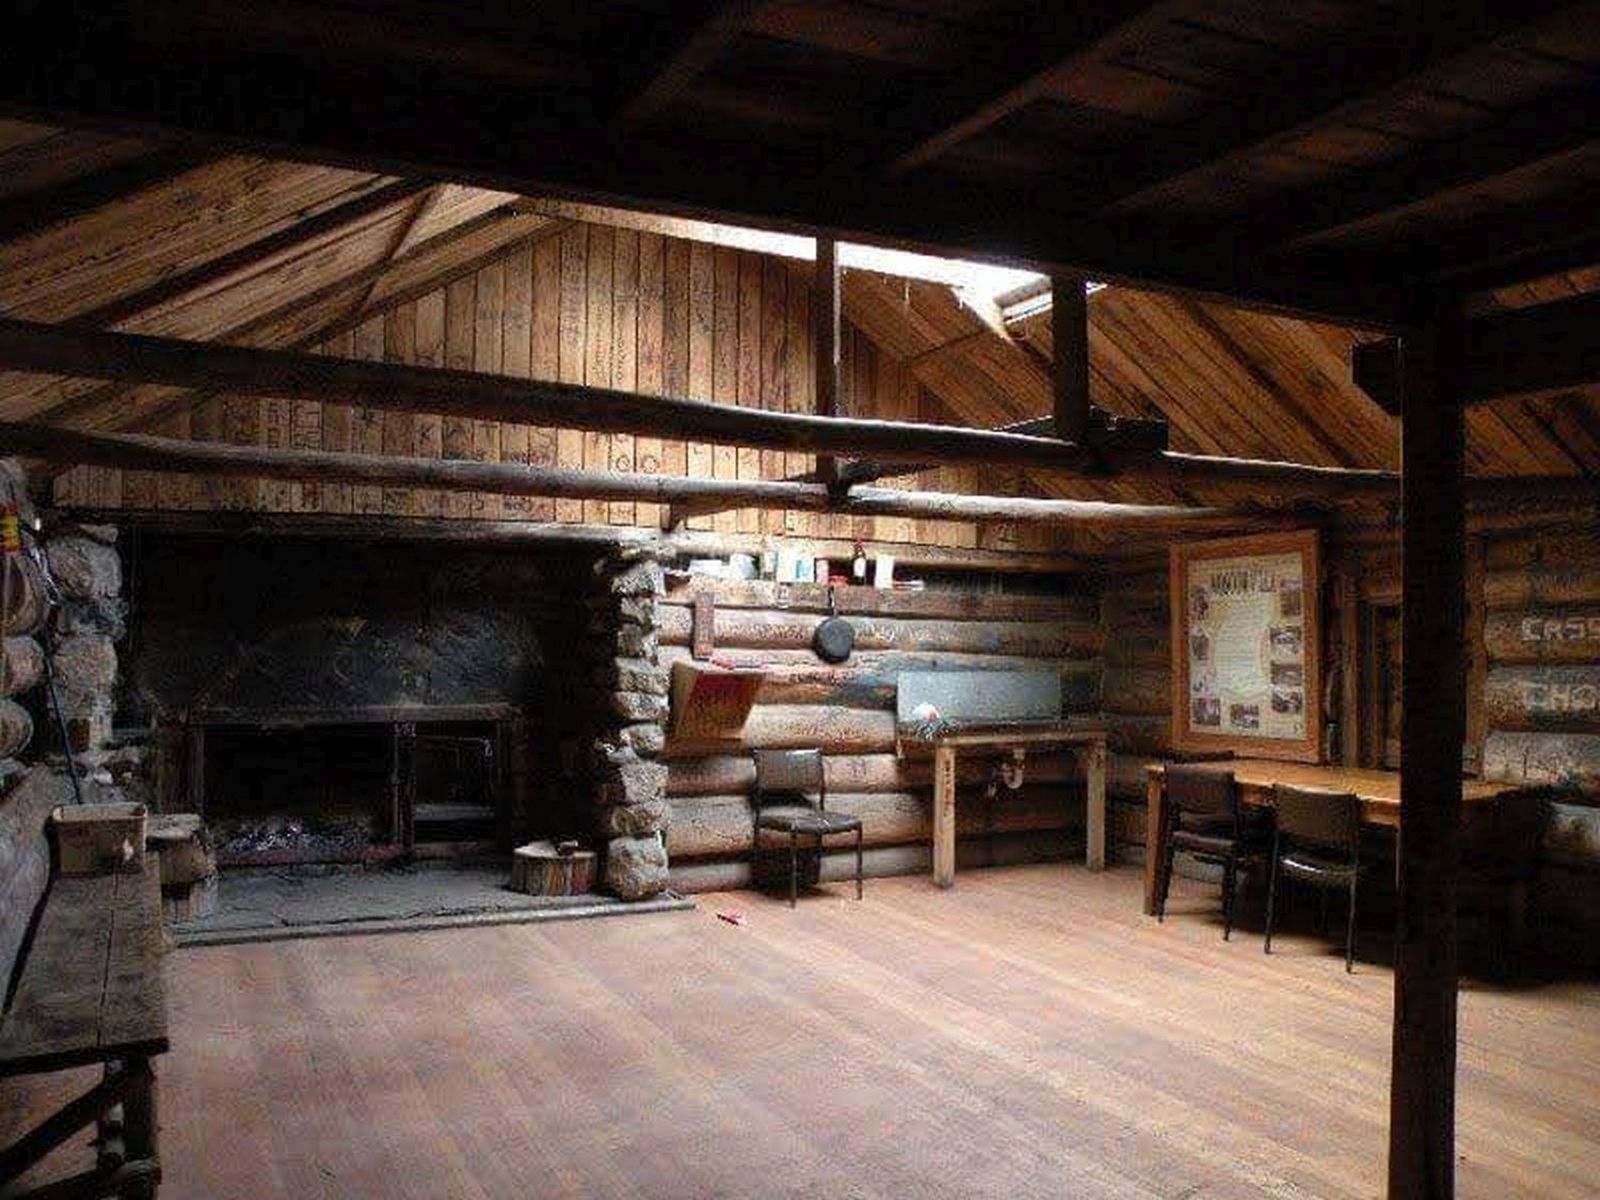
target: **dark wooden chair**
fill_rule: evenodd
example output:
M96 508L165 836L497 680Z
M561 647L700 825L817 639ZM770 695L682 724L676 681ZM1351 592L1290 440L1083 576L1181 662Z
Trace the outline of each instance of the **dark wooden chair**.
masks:
M1275 917L1277 886L1280 875L1326 890L1347 889L1348 905L1345 956L1347 973L1352 971L1358 882L1361 872L1360 800L1354 794L1319 791L1278 784L1275 789L1275 819L1272 843L1264 953L1270 953Z
M1165 801L1169 815L1165 844L1159 848L1162 858L1158 911L1158 921L1163 921L1177 852L1182 851L1199 860L1219 864L1223 870L1224 940L1231 938L1239 866L1262 858L1265 848L1265 825L1252 815L1242 812L1233 772L1200 765L1169 763L1165 769Z
M826 788L822 751L814 749L753 751L755 767L754 810L754 853L760 854L762 830L790 834L790 906L797 904L799 869L799 838L814 837L820 855L825 837L854 831L856 838L856 887L858 901L863 895L863 825L860 817L826 810Z

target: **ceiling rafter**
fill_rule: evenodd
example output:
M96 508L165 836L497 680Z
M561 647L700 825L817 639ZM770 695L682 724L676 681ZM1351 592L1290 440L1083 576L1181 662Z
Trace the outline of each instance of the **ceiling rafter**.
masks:
M303 349L371 317L373 309L355 312L342 300L348 292L357 295L392 271L439 256L441 266L401 293L386 295L377 302L376 312L432 289L506 251L514 244L560 224L497 210L440 233L392 260L385 260L327 282L309 292L290 296L273 308L219 334L215 341L247 344L297 312L314 309L327 301L339 301L334 310L342 314L295 339L287 348ZM124 403L136 388L123 383L111 382L41 413L39 420L88 426L99 426ZM134 426L138 429L191 405L210 393L194 388L149 411L142 412ZM492 234L497 226L505 230L505 238L488 237L488 244L462 262L450 257L451 248L483 234Z

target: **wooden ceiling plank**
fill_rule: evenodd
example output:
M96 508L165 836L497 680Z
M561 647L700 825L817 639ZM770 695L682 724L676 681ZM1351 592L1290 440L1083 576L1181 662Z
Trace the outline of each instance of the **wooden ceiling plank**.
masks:
M246 322L217 332L215 341L301 349L318 340L354 326L377 311L420 294L505 252L515 241L535 236L539 231L561 227L559 222L507 213L486 215L432 238L391 263L376 258L367 268L305 291L282 296L275 306ZM170 393L154 405L127 409L130 387L112 381L42 414L54 422L94 427L113 419L119 424L149 416L147 409L161 415L182 404L215 394L216 389L203 388ZM351 312L351 305L376 280L383 281L397 271L407 273L404 286L373 299L363 312ZM297 331L286 341L273 331L288 322Z
M232 277L274 258L289 258L307 246L348 229L352 225L410 201L429 186L423 182L402 180L381 187L183 272L167 276L151 286L73 316L73 322L90 326L114 326L187 295L212 289Z
M153 151L103 171L65 181L41 192L29 192L0 202L0 243L17 241L185 173L221 157L219 152L190 145L180 145Z
M612 132L623 136L649 124L652 119L670 106L723 51L738 38L757 11L770 6L771 0L698 0L694 3L679 3L673 7L673 18L684 27L675 41L641 70L639 79L618 102L611 124Z
M1026 62L1005 61L954 74L955 94L941 98L917 97L885 122L889 129L918 130L901 136L901 146L887 155L881 173L885 179L894 180L930 162L1047 95L1055 79L1097 58L1113 56L1122 45L1132 42L1168 20L1178 5L1145 1L1104 4L1066 4L1051 6L1052 26L1030 43Z
M1561 91L1518 109L1489 127L1429 145L1384 164L1348 176L1325 179L1237 222L1265 247L1306 245L1426 202L1442 194L1582 149L1595 141L1600 123L1600 88L1590 85Z
M1512 4L1497 0L1459 5L1442 22L1426 3L1398 14L1399 30L1376 21L1361 32L1369 36L1364 46L1357 35L1345 38L1337 55L1324 54L1315 66L1299 55L1256 77L1248 93L1222 105L1205 118L1177 132L1170 142L1143 142L1097 172L1093 198L1099 211L1124 211L1163 188L1243 154L1257 154L1367 108L1377 101L1424 88L1465 54L1525 30L1562 5L1549 0Z

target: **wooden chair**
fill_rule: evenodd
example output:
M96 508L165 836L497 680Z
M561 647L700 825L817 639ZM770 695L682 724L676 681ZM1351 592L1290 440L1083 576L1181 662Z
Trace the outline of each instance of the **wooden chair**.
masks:
M1181 850L1202 861L1217 863L1223 867L1224 939L1230 940L1236 896L1238 867L1260 858L1264 850L1264 829L1259 823L1242 813L1233 772L1197 765L1170 763L1165 768L1165 792L1169 815L1165 844L1158 848L1162 861L1157 917L1163 922L1176 853Z
M1272 843L1264 953L1270 953L1274 925L1277 884L1280 873L1326 890L1348 889L1348 907L1345 955L1347 973L1352 971L1358 881L1361 871L1360 802L1355 794L1326 792L1278 784L1275 788L1275 822Z
M863 825L860 817L826 810L826 789L822 752L818 749L753 751L756 775L753 799L754 853L759 854L763 829L790 834L790 907L797 904L799 865L799 838L815 836L819 855L826 836L854 831L856 835L856 887L858 901L863 895Z

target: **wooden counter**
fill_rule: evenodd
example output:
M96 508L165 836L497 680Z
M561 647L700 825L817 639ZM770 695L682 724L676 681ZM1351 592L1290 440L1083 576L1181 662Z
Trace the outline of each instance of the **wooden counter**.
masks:
M1401 776L1399 772L1337 766L1323 766L1263 759L1236 759L1216 762L1216 769L1233 771L1242 803L1265 808L1272 807L1274 786L1279 783L1325 791L1354 793L1361 801L1361 820L1369 825L1399 829ZM1147 802L1144 913L1154 915L1158 852L1165 836L1165 763L1150 763L1147 768ZM1468 818L1474 806L1487 804L1522 789L1522 784L1463 779L1463 820Z
M957 754L964 748L981 748L993 751L1040 745L1068 746L1077 750L1085 769L1087 809L1086 834L1086 866L1096 871L1104 869L1106 829L1106 731L1062 721L959 725L928 739L902 734L897 739L897 748L926 746L934 753L933 882L940 887L950 887L954 882L956 834L955 806Z

